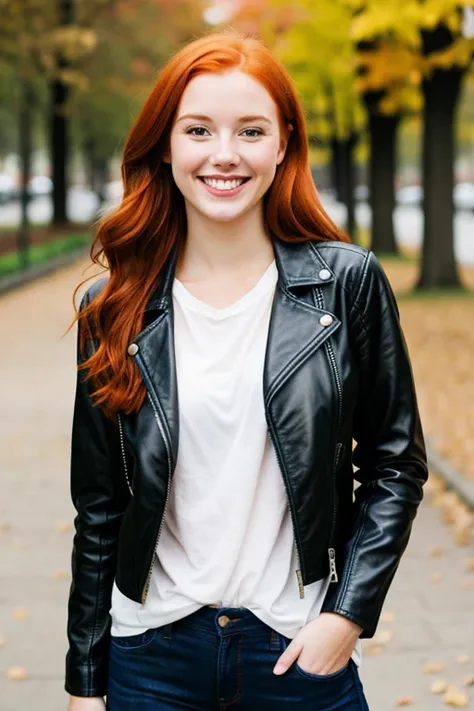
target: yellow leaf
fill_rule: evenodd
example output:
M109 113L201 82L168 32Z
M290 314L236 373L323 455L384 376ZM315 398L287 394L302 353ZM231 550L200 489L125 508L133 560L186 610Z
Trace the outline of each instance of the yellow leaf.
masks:
M464 708L468 706L468 696L463 692L458 689L455 685L450 685L447 690L443 697L443 702L448 706L456 708Z
M434 694L440 694L445 692L448 688L448 682L444 680L436 680L431 684L430 689L430 691Z
M377 631L373 638L375 645L384 645L388 643L393 637L393 631L389 629L384 629Z
M381 621L389 623L394 621L395 619L395 614L392 612L387 612L389 611L382 613L381 617Z
M396 701L396 706L400 707L411 706L409 705L414 705L415 701L412 697L399 697Z
M6 675L9 680L18 681L25 680L27 677L27 672L25 668L21 667L13 667L8 669Z
M367 656L378 656L384 652L384 647L380 645L371 644L367 644L365 645L364 646L364 655Z
M13 619L17 620L21 620L25 619L28 615L27 611L23 608L17 608L13 610L12 615Z
M444 670L444 664L435 661L431 661L424 664L423 669L424 673L430 674L432 673L436 673L440 672Z
M466 654L461 654L456 658L456 662L459 664L465 664L469 663L470 659L470 657Z

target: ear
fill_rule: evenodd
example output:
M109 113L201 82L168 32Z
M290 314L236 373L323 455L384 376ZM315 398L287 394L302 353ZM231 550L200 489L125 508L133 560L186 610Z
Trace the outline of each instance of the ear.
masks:
M281 136L280 145L279 151L277 157L277 165L279 165L283 160L285 156L289 139L293 128L292 124L288 124L287 128L288 130Z

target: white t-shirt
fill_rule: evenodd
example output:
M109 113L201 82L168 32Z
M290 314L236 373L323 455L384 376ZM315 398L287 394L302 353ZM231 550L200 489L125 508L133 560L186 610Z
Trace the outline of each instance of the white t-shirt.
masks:
M144 606L123 596L114 583L111 612L113 636L127 636L183 618L205 605L218 604L222 607L246 607L265 623L285 636L293 638L304 625L319 614L329 583L329 577L304 587L304 598L300 598L296 573L297 559L292 525L285 486L268 433L263 402L263 369L272 301L278 276L277 265L273 262L253 288L227 308L217 309L197 299L176 278L173 284L174 328L179 408L179 450L167 507L153 565L148 595ZM360 666L361 644L359 640L352 656Z

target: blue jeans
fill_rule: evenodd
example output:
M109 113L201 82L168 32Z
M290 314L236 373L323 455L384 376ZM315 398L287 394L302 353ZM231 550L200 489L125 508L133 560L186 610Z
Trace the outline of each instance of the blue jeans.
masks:
M332 674L320 676L306 672L295 663L283 675L277 676L272 671L277 659L289 643L289 639L271 629L246 608L220 608L205 607L176 622L129 637L113 637L111 641L107 711L265 711L288 711L296 708L302 711L369 711L356 665L350 660L348 665Z

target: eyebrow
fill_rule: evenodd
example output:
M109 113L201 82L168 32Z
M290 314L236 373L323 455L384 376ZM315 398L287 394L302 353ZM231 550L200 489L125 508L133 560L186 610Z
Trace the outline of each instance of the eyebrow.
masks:
M240 123L256 121L263 121L271 125L272 122L265 116L257 115L246 115L248 116L243 116L238 119L239 124ZM207 116L198 114L187 114L182 116L177 119L176 123L185 119L195 119L203 121L212 122L211 118Z

